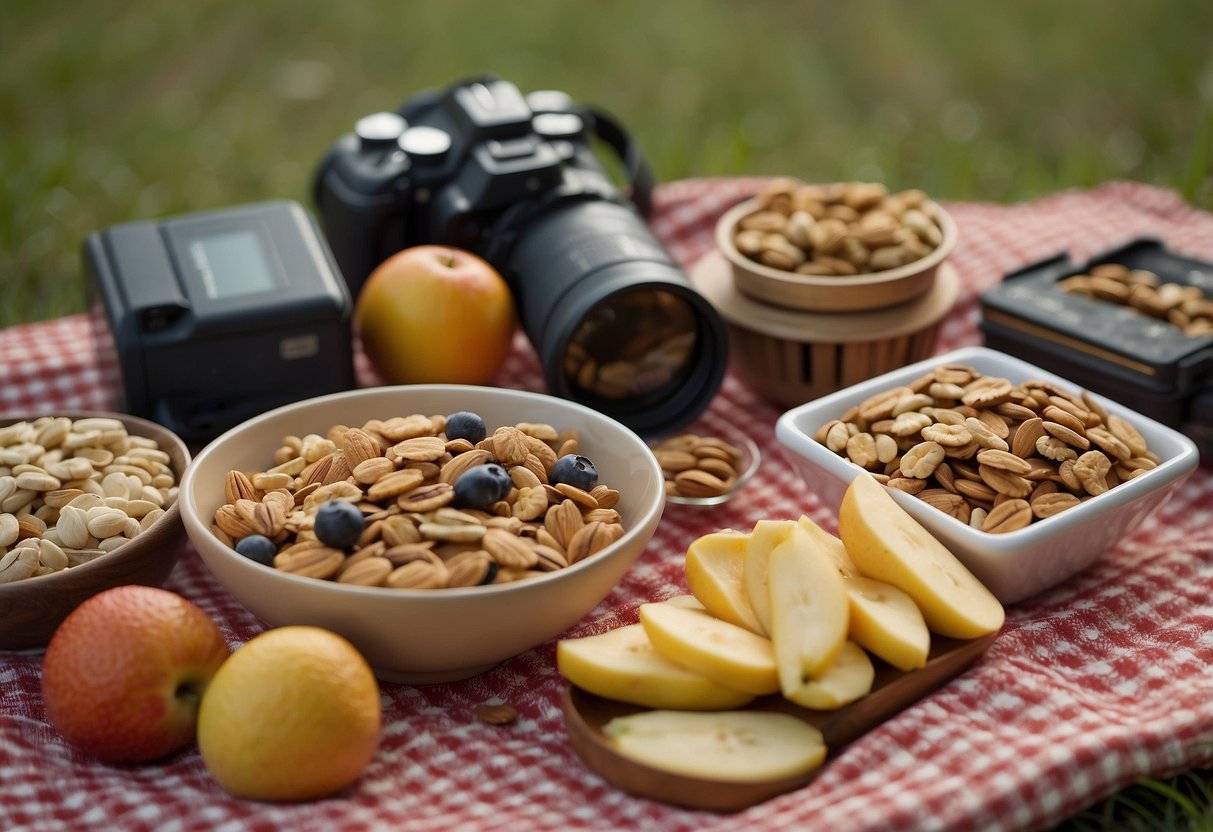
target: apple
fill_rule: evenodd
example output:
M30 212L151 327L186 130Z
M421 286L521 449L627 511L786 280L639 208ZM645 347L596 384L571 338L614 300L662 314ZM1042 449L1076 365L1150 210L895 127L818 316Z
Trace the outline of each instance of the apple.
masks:
M847 641L849 622L848 598L842 576L833 562L803 526L793 523L789 535L771 551L768 561L768 583L770 618L770 635L781 689L786 697L808 681L819 676L832 664Z
M745 706L754 696L726 686L668 660L657 652L641 623L620 627L595 635L557 641L557 669L570 683L597 696L650 708L682 710L724 710Z
M743 582L753 613L761 628L760 634L770 634L772 625L768 584L768 565L772 551L790 535L796 524L790 520L770 520L764 519L757 522L753 528L746 543L743 571Z
M175 593L152 587L128 585L111 588L85 601L60 624L49 643L42 664L42 695L50 723L71 743L94 757L111 762L143 762L162 758L193 743L200 700L207 685L230 653L228 645L214 621L199 607Z
M703 608L693 609L677 603L662 602L642 604L639 609L640 621L655 650L661 655L673 662L728 687L756 695L770 694L779 690L779 683L772 645L768 639L740 626L715 617Z
M797 525L808 534L819 549L825 552L841 574L849 601L849 618L848 637L866 650L904 672L924 666L928 658L930 647L930 634L922 614L914 600L908 595L890 584L862 576L847 552L842 541L818 526L809 517L801 516Z
M855 477L846 489L839 511L840 536L848 554L863 576L893 585L911 597L921 611L928 629L940 635L962 639L973 639L999 630L1004 623L1005 612L1000 602L945 546L914 520L876 480L865 473Z
M657 769L685 776L737 783L755 783L802 775L819 768L826 756L827 751L821 731L789 714L764 711L742 711L686 712L657 710L614 717L602 727L604 735L619 754Z
M371 274L358 295L354 322L368 360L388 384L438 383L489 384L510 352L515 324L515 310L507 283L488 262L469 252L448 246L424 245L405 249L388 258Z
M684 569L686 581L692 593L713 616L745 628L758 635L765 635L765 630L753 609L745 584L746 551L751 535L727 529L703 535L691 543L686 553Z
M816 677L807 679L799 686L783 694L790 701L812 710L834 710L858 700L870 693L874 682L875 669L867 653L856 643L848 640L844 642L831 664Z

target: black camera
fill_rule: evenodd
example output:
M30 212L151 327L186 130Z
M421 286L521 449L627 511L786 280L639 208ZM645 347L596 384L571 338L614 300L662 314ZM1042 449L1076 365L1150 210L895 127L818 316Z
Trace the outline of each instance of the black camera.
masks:
M644 157L625 129L611 115L551 90L524 95L511 83L488 76L412 96L397 112L368 115L334 145L317 169L313 193L324 231L353 297L379 263L402 248L431 242L463 248L486 258L508 281L523 326L539 356L550 392L591 406L646 434L662 433L688 424L707 406L721 384L727 359L727 334L719 314L696 290L645 224L654 180ZM631 187L625 197L594 150L597 143L613 151Z

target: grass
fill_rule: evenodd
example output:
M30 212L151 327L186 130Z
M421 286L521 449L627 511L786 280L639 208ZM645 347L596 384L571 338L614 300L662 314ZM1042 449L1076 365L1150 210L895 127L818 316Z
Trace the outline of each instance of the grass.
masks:
M294 0L227 2L8 0L0 21L0 326L61 316L84 308L78 249L86 234L114 223L278 197L308 201L308 177L328 145L360 115L393 107L413 92L481 72L494 72L528 89L556 87L615 112L634 133L662 181L697 176L792 174L809 180L872 179L896 188L920 187L939 199L1009 202L1127 177L1174 189L1196 206L1213 209L1213 4L1199 0L1149 4L1118 0L1020 0L1014 3L860 0L845 3L705 0L627 0L574 4L553 0L329 3ZM1209 771L1146 782L1077 816L1066 829L1210 829Z

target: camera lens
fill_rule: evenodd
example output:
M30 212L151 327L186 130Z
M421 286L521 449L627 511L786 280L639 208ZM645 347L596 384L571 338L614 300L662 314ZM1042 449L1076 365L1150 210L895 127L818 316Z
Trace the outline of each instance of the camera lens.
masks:
M632 208L606 201L574 201L562 203L523 226L505 268L525 329L540 358L550 393L582 402L625 423L641 434L661 434L689 424L710 402L721 384L727 359L727 334L719 315L692 285Z
M668 291L648 288L638 288L614 294L588 311L574 332L567 346L564 363L565 383L581 395L618 400L650 395L679 382L692 356L697 335L695 313L683 300Z

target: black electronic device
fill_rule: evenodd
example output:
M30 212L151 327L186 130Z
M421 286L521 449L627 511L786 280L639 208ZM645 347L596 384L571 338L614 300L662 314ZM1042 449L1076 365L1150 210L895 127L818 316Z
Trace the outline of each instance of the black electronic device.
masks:
M1192 438L1206 459L1213 458L1213 334L1190 334L1167 320L1152 317L1128 305L1064 291L1060 284L1073 276L1087 274L1100 265L1113 264L1154 273L1161 281L1199 289L1206 299L1213 294L1213 264L1171 252L1159 239L1142 237L1094 255L1080 265L1063 253L1006 274L1000 285L982 294L980 326L988 346L1027 360L1180 431Z
M292 201L275 201L115 226L89 235L83 246L84 269L89 278L93 324L99 338L111 339L119 361L125 411L157 421L192 442L204 442L237 423L279 405L354 386L350 296L322 235L305 209Z
M473 251L488 260L509 283L523 326L539 356L550 393L586 403L644 433L663 433L688 423L712 400L722 380L727 358L727 332L716 310L698 293L645 223L654 179L641 152L624 128L610 115L553 90L523 95L513 83L483 76L412 97L395 112L376 113L359 120L354 131L340 138L318 167L313 190L323 229L354 297L376 265L403 248L426 243L449 245ZM631 186L625 197L594 150L595 143L611 148Z

